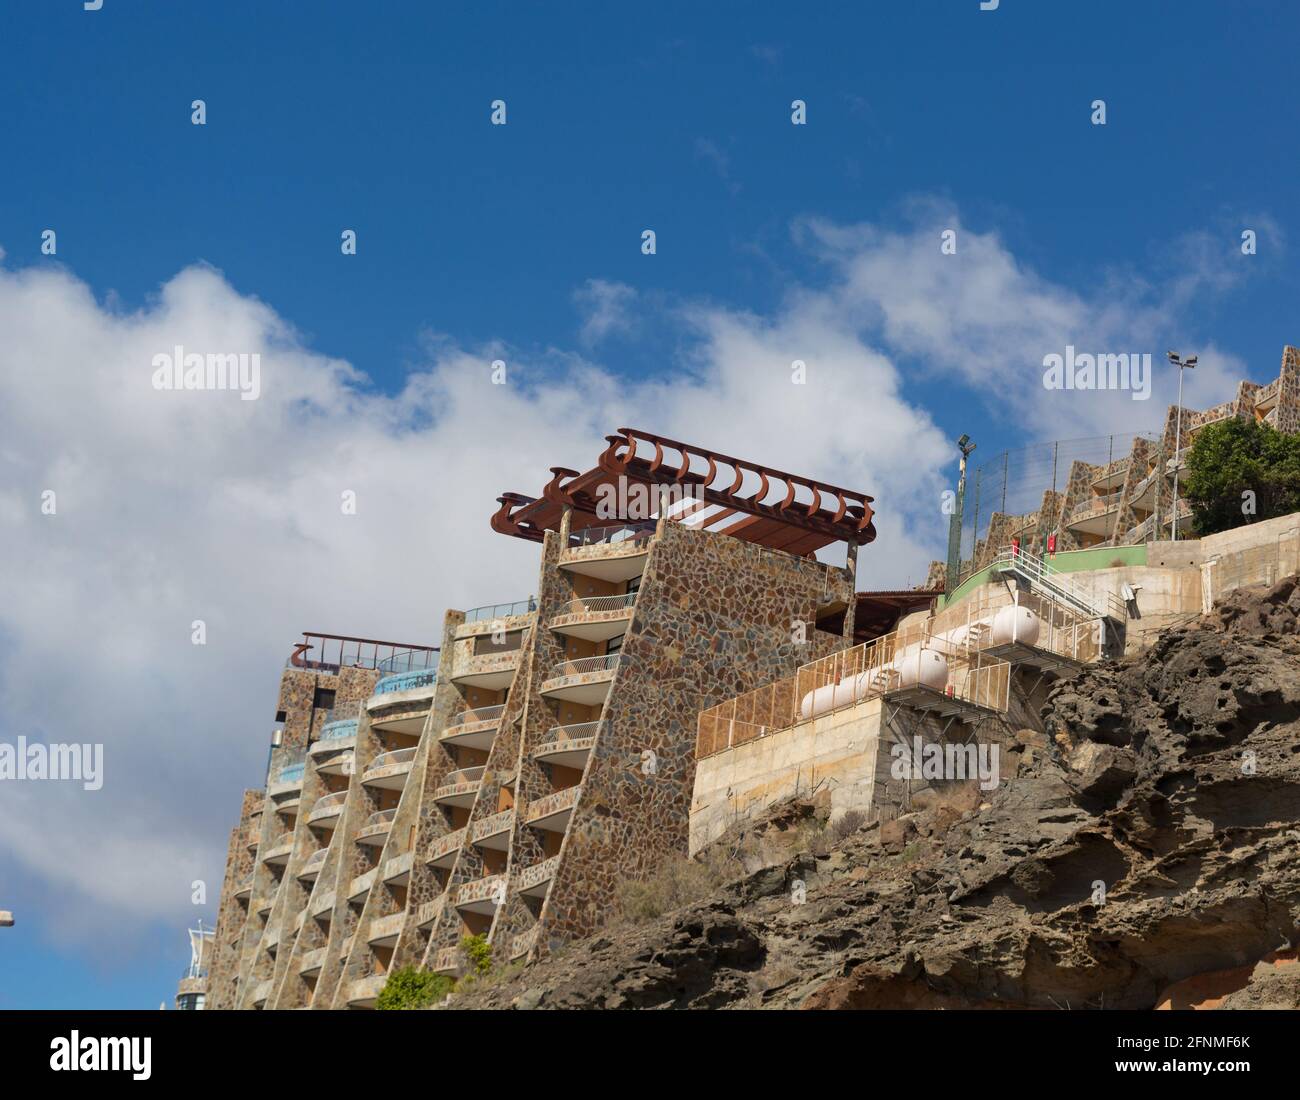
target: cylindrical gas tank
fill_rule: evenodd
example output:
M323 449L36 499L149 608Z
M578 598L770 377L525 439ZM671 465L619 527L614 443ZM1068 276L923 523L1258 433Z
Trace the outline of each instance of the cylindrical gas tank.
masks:
M1011 605L1001 608L995 614L990 625L990 645L1002 645L1014 642L1032 646L1038 641L1042 622L1035 613L1028 608Z
M899 686L905 688L919 685L941 692L946 688L949 670L947 661L942 654L932 649L912 647L899 654L894 663L899 675Z

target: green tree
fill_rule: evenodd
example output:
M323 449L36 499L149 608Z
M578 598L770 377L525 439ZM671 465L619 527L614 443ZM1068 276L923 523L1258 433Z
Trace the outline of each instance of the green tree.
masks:
M472 974L481 975L485 974L491 969L492 955L492 949L483 935L471 935L465 934L460 941L460 946L467 956L470 964Z
M1202 536L1254 522L1300 511L1300 436L1279 432L1263 422L1233 418L1202 427L1185 457L1186 470L1180 483L1180 493L1191 503L1193 527Z
M376 1001L376 1008L382 1010L398 1010L426 1008L440 1001L453 989L454 981L446 975L419 971L412 966L393 971Z

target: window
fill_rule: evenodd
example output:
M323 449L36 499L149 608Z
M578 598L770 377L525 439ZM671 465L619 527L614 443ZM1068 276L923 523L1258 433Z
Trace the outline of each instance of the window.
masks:
M335 703L336 691L329 689L316 688L314 693L313 704L314 708L327 710L334 709Z

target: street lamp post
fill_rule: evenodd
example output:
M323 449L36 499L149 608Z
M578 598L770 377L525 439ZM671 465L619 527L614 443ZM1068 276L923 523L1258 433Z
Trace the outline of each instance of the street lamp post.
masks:
M968 456L977 448L968 435L964 434L956 441L961 453L960 466L960 474L954 513L950 518L950 525L947 564L945 574L945 591L950 594L955 587L960 566L960 547L963 522L963 510Z
M1175 351L1167 351L1167 358L1171 363L1179 368L1179 384L1176 417L1176 444L1172 507L1173 508L1171 541L1178 541L1178 484L1181 465L1181 451L1182 447L1181 424L1183 377L1184 369L1194 369L1198 361L1198 357L1194 355L1184 360Z

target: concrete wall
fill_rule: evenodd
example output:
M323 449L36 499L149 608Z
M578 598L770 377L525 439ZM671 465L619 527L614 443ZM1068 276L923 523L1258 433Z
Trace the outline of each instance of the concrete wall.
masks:
M790 796L828 792L834 817L854 808L869 813L873 802L882 710L882 702L877 699L815 718L697 761L694 794L690 812L689 849L692 855L719 837L727 828Z

